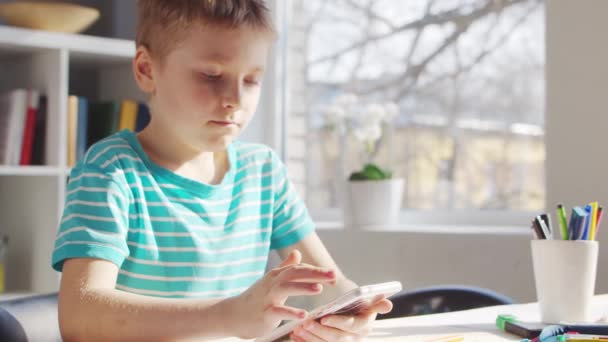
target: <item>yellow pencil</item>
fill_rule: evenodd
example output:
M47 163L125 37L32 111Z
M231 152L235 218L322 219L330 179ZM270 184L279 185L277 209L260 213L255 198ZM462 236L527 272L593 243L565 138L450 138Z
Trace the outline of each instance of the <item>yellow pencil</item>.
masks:
M592 214L590 225L589 240L591 241L595 240L596 227L597 223L598 202L593 202L589 204L592 206L591 216Z
M446 337L442 337L435 339L424 341L427 342L462 342L466 339L465 338L464 336L444 336Z

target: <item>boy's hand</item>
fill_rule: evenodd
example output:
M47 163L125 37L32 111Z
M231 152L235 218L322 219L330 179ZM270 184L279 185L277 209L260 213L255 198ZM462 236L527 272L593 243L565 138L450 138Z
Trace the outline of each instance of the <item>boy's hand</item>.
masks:
M230 299L235 319L237 323L237 336L241 338L252 338L261 336L270 332L283 320L303 319L306 315L306 311L283 305L289 296L316 295L323 291L323 284L333 284L336 280L335 271L301 263L301 253L294 249L278 268L273 269L246 291L240 295Z
M337 315L333 315L322 318L320 322L310 321L301 326L296 328L290 337L294 342L317 342L350 341L361 341L364 337L368 335L371 329L371 324L375 319L378 313L386 314L392 310L392 302L386 299L382 299L365 311L353 316Z

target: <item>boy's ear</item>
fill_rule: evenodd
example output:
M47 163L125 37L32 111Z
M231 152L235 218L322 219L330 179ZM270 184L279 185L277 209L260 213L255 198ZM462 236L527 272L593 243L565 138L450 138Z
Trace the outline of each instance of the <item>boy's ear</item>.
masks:
M152 67L152 59L149 50L144 46L138 46L135 57L133 60L133 70L136 81L142 91L150 94L154 93L155 89L155 81L153 76Z

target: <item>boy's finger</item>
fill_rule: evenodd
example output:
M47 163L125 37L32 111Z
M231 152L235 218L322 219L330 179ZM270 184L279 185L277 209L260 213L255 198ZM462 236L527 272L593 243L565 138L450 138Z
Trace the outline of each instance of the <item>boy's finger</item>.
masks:
M271 305L265 310L270 320L276 321L281 320L293 320L302 319L306 317L307 313L306 311L301 309L280 305Z
M323 288L322 284L314 283L290 282L286 282L284 283L279 283L275 289L273 289L272 293L276 300L280 300L281 301L288 297L293 296L312 295L316 295L322 292Z
M389 300L387 299L383 299L378 302L374 304L370 307L369 311L382 314L386 314L392 311L393 307L393 303Z
M300 251L294 248L285 260L283 260L279 266L279 268L295 264L300 264L302 259L302 256Z
M354 334L354 333L332 327L326 326L314 321L306 322L303 326L296 329L296 331L309 332L314 335L318 337L324 341L352 341L357 340L358 335ZM309 335L303 334L306 338Z
M298 265L284 270L278 275L277 280L279 282L293 281L302 282L314 282L331 283L335 281L335 272L332 270L311 266Z

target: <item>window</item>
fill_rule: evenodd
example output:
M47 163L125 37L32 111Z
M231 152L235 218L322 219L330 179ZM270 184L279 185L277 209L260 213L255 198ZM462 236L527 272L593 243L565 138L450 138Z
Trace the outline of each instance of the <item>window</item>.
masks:
M543 209L545 204L544 135L544 8L542 0L424 0L403 1L382 0L291 0L287 44L290 108L287 120L287 162L293 178L313 212L340 206L340 183L345 181L351 172L363 165L362 146L351 133L337 131L325 109L340 95L351 93L366 103L393 102L398 106L398 114L385 129L382 137L376 144L372 160L406 180L403 208L419 211L432 209L517 212Z

